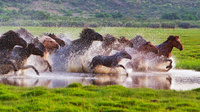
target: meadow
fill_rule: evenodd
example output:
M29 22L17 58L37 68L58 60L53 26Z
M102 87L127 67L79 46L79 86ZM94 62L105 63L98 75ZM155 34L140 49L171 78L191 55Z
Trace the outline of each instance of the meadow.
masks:
M0 111L3 112L10 111L14 112L41 111L67 112L118 112L150 111L157 112L164 111L169 112L170 111L178 112L182 111L195 112L200 112L200 89L196 89L188 91L183 91L161 90L156 90L144 88L136 88L132 89L119 86L106 86L102 87L96 86L83 86L77 83L74 83L65 88L47 89L48 88L38 87L31 88L8 86L0 84Z
M140 35L144 37L147 41L151 41L154 45L157 45L163 42L167 39L169 35L178 35L180 36L180 40L183 46L183 51L179 51L178 49L174 48L172 52L172 56L174 60L176 65L175 68L182 69L191 69L195 70L200 71L200 43L200 29L183 29L179 28L175 29L165 29L159 28L161 29L141 28L136 28L116 27L104 27L102 28L94 28L95 30L96 31L103 35L108 34L110 34L116 37L124 36L130 39L134 38L136 35ZM47 33L54 33L58 35L62 33L64 34L72 40L77 39L79 36L80 31L81 33L82 28L66 27L23 27L33 34L34 36L38 36L46 32ZM21 28L19 27L7 27L1 26L0 29L0 34L2 34L7 31L10 30L15 30Z

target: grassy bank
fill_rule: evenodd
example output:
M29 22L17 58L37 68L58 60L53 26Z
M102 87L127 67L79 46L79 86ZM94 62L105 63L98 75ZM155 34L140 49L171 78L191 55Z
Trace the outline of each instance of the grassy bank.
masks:
M0 111L10 111L14 112L21 111L21 112L26 111L60 111L58 112L64 111L71 112L69 111L84 112L95 112L99 111L108 112L118 112L125 111L123 112L134 111L152 111L156 112L161 111L189 111L196 112L200 111L200 89L196 89L191 91L182 91L160 90L156 90L144 88L140 88L130 89L120 86L108 86L104 87L92 86L83 86L79 84L74 83L65 88L49 89L40 87L30 88L7 86L0 84Z
M151 41L153 44L157 45L165 41L169 35L180 35L180 39L182 44L183 44L184 50L182 51L177 50L179 49L174 48L172 52L172 55L175 60L176 66L176 68L185 69L192 69L200 71L200 65L199 67L200 59L200 29L160 29L140 28L136 28L116 27L103 27L102 30L99 28L95 28L96 31L103 35L107 34L108 33L113 35L117 37L124 36L130 39L134 38L137 35L142 35L147 41ZM38 36L44 33L45 32L58 34L62 33L66 34L69 38L74 39L78 38L80 31L81 33L82 28L61 27L60 27L23 27L25 28L33 34L33 35ZM0 27L0 34L1 34L11 29L14 30L18 29L20 27Z

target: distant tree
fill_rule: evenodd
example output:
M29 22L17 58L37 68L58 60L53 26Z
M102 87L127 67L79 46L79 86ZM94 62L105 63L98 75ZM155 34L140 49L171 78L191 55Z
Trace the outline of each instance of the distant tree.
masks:
M177 20L181 19L180 15L177 13L164 13L161 17L161 19L172 20Z

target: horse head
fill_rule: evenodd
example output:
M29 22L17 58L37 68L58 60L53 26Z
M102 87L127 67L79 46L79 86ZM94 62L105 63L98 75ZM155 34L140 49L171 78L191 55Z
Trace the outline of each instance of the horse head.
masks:
M151 52L155 53L156 54L160 53L159 52L158 48L150 42L146 42L146 43L140 46L137 50L137 51L146 53Z
M66 44L63 40L59 38L54 34L50 34L52 33L48 34L48 36L55 40L60 46L64 47Z
M96 32L92 29L88 28L84 28L81 33L80 36L83 40L83 38L89 40L103 41L104 40L103 36Z
M20 35L12 30L9 30L9 31L3 34L1 38L7 40L8 43L3 43L9 45L9 47L13 47L12 48L16 45L22 46L24 48L28 47L27 46L27 42L19 36Z
M48 36L44 36L43 39L44 37L43 41L44 42L42 42L46 49L50 50L48 49L50 49L54 50L52 49L59 49L60 47L60 45L53 39Z
M31 54L36 55L38 55L42 57L44 56L44 52L39 48L32 43L30 44L29 44L27 49L29 49Z
M119 51L119 55L123 58L126 58L131 60L132 58L132 56L125 51L121 51L120 53Z
M118 49L120 46L120 44L117 38L109 34L107 34L104 36L104 40L102 46L104 48L112 47L114 50L118 50Z
M118 38L119 43L125 47L129 47L133 48L134 46L133 42L130 41L130 40L123 36L121 36L119 40Z
M183 47L179 39L179 36L170 35L167 40L170 41L171 41L171 42L173 46L174 47L175 47L181 51L183 50Z

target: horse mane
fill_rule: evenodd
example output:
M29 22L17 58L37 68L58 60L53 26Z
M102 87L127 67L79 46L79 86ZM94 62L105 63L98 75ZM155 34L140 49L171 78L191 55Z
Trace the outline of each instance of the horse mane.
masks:
M87 28L83 28L82 32L80 34L80 38L83 39L91 39L92 37L91 33L92 33L96 32L92 29L85 27Z
M175 40L175 39L180 37L175 35L174 35L170 35L165 42L162 43L164 43L168 42L170 40Z
M8 31L1 36L2 40L4 38L8 40L13 38L14 37L19 37L19 33L14 32L13 30L10 30Z

